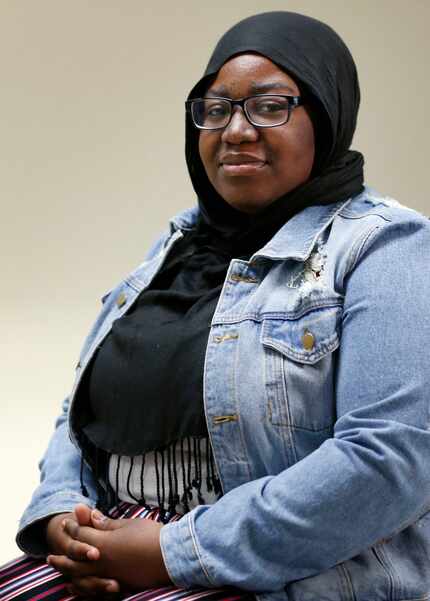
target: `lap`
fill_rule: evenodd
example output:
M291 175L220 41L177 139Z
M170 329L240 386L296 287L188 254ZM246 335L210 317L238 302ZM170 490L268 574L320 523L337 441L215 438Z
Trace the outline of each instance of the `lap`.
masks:
M62 574L50 566L42 559L37 559L26 556L22 556L0 568L0 601L71 601L85 598L72 595L67 590L68 583ZM202 599L206 601L243 601L253 599L253 595L232 587L228 587L216 589L183 589L170 586L150 589L138 592L120 594L114 597L118 601L188 601ZM122 518L120 517L160 520L160 515L157 508L150 510L127 503L121 503L110 512L111 517ZM180 513L170 516L170 522L181 518Z

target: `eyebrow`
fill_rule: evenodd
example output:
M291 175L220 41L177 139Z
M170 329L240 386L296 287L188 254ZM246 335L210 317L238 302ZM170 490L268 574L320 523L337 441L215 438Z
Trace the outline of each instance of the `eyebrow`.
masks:
M296 92L288 84L279 82L274 82L260 83L252 82L250 88L251 94L257 94L267 92L269 91L282 89L287 91L296 96ZM217 88L211 88L206 92L205 97L209 94L213 94L219 96L229 97L228 89L222 85Z

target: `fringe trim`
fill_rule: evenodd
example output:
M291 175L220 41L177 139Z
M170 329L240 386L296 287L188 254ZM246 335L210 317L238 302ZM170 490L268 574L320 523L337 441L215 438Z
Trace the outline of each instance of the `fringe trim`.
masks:
M187 514L190 510L189 502L193 499L193 494L197 495L198 504L205 504L205 500L201 490L203 481L202 466L202 444L205 444L207 467L205 477L205 483L208 491L213 491L219 495L223 493L220 481L216 474L213 452L208 437L187 437L159 449L153 450L156 478L157 498L161 520L168 519L171 514L178 510ZM103 486L98 486L98 496L97 507L105 511L113 504L119 504L119 479L121 459L119 454L115 475L115 489L109 485L109 463L110 455L107 455L106 467ZM146 502L144 491L145 463L146 454L142 454L142 462L140 472L140 499L133 495L131 491L130 484L135 459L131 457L126 487L129 495L139 505L149 508ZM180 466L182 473L182 496L179 495L179 483L178 470ZM100 480L98 452L96 453L96 480ZM82 478L83 462L81 462L81 488L86 491ZM188 454L187 462L185 458L185 444ZM177 458L177 449L178 443L180 452Z

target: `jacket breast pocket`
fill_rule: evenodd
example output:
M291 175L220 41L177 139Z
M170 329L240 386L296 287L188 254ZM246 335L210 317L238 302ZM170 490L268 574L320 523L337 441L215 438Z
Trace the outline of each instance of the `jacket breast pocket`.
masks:
M261 333L261 341L264 347L265 380L268 418L272 425L292 429L299 455L306 454L321 444L331 433L336 416L334 386L334 375L337 349L340 342L340 322L343 308L337 305L314 308L302 313L296 317L292 316L285 319L264 318Z

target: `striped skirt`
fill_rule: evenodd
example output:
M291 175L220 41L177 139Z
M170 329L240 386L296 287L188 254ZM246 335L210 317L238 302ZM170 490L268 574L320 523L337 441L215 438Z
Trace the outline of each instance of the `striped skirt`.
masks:
M100 599L105 597L87 597L71 595L68 591L68 582L63 575L53 568L47 565L43 559L35 559L27 556L23 556L0 568L0 601L7 601L17 600L22 601L77 601ZM196 601L200 599L207 601L255 601L255 597L248 592L231 587L212 589L184 589L171 586L167 586L131 593L114 595L115 601ZM160 514L158 508L146 509L140 506L123 502L109 512L111 518L130 518L151 519L160 522ZM179 520L182 514L174 514L167 521L174 521Z

